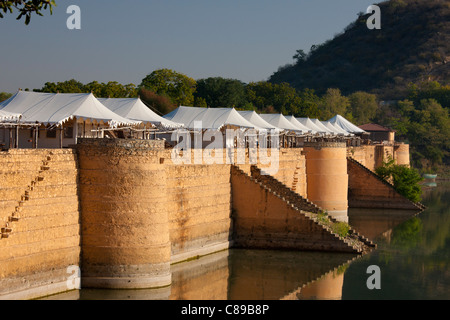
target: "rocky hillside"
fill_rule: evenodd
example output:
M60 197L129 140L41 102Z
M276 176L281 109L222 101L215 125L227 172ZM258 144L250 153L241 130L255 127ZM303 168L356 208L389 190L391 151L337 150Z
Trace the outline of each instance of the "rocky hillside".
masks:
M436 80L443 84L450 83L450 0L392 0L377 4L381 9L381 30L367 29L367 20L372 15L360 13L358 18L333 39L312 48L308 54L298 56L295 64L280 67L268 81L275 83L287 82L297 89L311 88L322 94L328 88L339 88L345 95L359 90L376 93L383 99L394 99L403 97L408 83L416 83L428 80Z

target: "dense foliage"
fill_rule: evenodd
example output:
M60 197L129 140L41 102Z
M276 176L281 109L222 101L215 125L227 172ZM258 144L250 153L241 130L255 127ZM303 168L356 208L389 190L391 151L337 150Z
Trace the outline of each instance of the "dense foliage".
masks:
M421 199L421 186L417 183L423 180L423 179L416 169L400 165L396 165L392 159L390 159L381 166L376 169L376 173L382 178L388 181L392 181L393 185L397 192L414 202L419 202Z
M276 113L327 120L339 113L357 125L376 123L396 130L396 138L410 144L413 165L423 171L435 171L450 163L450 122L449 118L450 98L450 0L392 0L380 3L382 18L382 30L369 30L366 24L369 14L359 13L358 18L333 39L322 44L312 46L307 54L302 48L294 53L294 63L280 68L266 81L244 83L238 80L215 77L195 80L185 75L169 69L155 70L143 79L138 87L132 84L122 85L116 82L100 83L94 81L86 85L74 80L57 83L46 83L44 87L35 91L50 92L92 92L99 97L135 97L139 95L146 104L160 114L166 114L181 105L204 107L224 107L258 111L264 113ZM29 1L0 1L4 5L10 2L24 3ZM8 93L1 93L0 101L9 97Z
M96 81L91 82L87 84L82 83L73 79L67 81L54 83L50 82L45 83L44 87L40 89L34 89L35 92L58 93L93 93L96 97L101 98L122 98L137 97L138 90L134 84L123 85L119 83L114 81L110 81L107 83L100 83Z
M160 69L154 71L143 79L139 87L153 92L160 96L164 96L170 99L175 105L180 106L178 105L192 106L194 102L194 94L196 86L196 81L193 79L185 75L169 69Z
M360 13L357 19L331 40L319 45L314 45L307 54L300 48L294 56L295 63L281 67L271 77L269 81L276 83L287 82L297 89L312 88L322 95L329 88L338 88L347 95L357 91L364 91L377 94L383 100L401 99L406 93L408 84L431 80L448 83L450 78L450 2L446 0L393 0L380 3L382 24L380 30L368 30L367 25L369 14Z
M19 20L23 17L25 17L25 23L27 26L30 22L32 13L43 16L42 11L49 9L50 13L52 13L52 9L56 5L54 0L0 0L0 18L4 18L4 14L11 13L16 10L20 13L19 14L16 19Z

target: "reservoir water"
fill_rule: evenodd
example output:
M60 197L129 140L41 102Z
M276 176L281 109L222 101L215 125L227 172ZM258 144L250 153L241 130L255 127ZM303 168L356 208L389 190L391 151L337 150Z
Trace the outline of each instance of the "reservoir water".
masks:
M103 300L117 299L144 300L276 300L280 299L293 300L309 300L313 299L326 300L389 300L415 300L419 299L450 300L450 182L438 182L436 187L424 187L423 202L428 208L422 212L390 210L349 209L349 223L362 234L377 243L377 249L363 256L331 253L233 249L206 256L196 260L173 265L173 283L170 287L153 290L101 290L85 289L48 297L46 299ZM369 266L379 266L379 289L368 289L367 282L372 273L368 273Z

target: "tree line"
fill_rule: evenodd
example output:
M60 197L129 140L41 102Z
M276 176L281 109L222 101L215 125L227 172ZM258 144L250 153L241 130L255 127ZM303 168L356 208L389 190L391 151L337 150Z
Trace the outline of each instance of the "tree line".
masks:
M338 88L329 88L321 96L311 89L298 90L286 83L277 84L266 81L246 83L236 79L228 79L220 77L213 77L196 80L188 76L170 69L158 69L147 75L139 85L131 84L124 85L114 81L103 83L95 81L85 84L73 79L59 83L47 82L42 88L32 90L37 92L66 93L91 93L100 98L134 98L139 96L149 108L161 115L169 113L180 105L216 108L221 107L242 110L254 110L260 113L276 113L327 120L339 113L357 125L369 123L377 123L396 130L398 140L410 143L413 163L415 167L427 170L450 164L450 122L448 112L450 105L450 87L434 82L410 85L408 93L403 100L388 102L380 101L376 94L359 91L344 96ZM0 101L8 98L11 94L2 92L0 96Z

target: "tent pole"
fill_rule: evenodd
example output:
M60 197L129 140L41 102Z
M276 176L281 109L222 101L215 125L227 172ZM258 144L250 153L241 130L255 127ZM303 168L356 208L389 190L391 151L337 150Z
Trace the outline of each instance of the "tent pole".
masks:
M16 135L15 148L18 149L19 147L19 124L17 124L16 129Z
M64 131L63 124L61 124L60 133L60 147L62 150L63 146L63 133Z
M9 147L11 150L12 146L13 138L12 134L12 130L13 129L9 128Z
M74 135L75 145L77 144L78 136L78 123L77 118L73 118L75 119L74 122L74 132L75 130Z
M39 134L39 125L36 129L36 150L38 148Z

